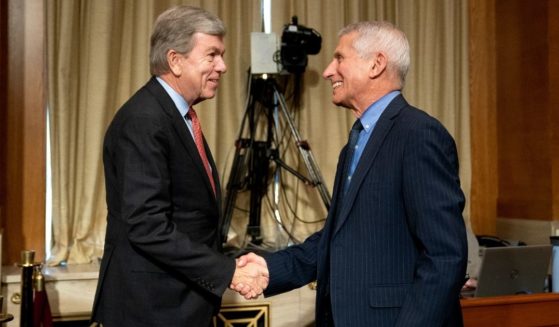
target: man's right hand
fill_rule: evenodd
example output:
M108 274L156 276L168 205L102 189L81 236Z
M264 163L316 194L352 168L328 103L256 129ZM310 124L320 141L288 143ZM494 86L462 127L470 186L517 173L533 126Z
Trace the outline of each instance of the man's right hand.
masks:
M240 257L236 261L237 265L233 279L231 283L230 288L236 291L248 300L249 299L257 299L268 285L269 281L269 273L266 262L263 257L261 257L253 253L249 253Z

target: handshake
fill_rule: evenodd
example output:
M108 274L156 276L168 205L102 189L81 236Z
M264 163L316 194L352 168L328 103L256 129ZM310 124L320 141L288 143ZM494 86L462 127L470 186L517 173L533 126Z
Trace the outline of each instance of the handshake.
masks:
M267 265L264 258L253 253L249 253L236 259L236 268L230 287L233 290L237 292L246 299L255 299L259 297L267 287L269 282L269 273Z

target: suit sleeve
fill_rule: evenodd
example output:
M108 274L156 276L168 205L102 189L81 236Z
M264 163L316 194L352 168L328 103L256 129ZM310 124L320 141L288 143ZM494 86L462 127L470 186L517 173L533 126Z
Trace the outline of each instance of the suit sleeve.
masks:
M408 224L413 237L419 248L420 254L416 269L416 273L412 289L403 306L398 321L397 326L412 326L443 325L458 300L460 289L464 280L467 258L467 248L465 228L462 213L464 206L464 196L461 190L458 175L458 159L454 141L441 124L431 119L426 119L409 133L406 142L403 166L403 194Z
M271 296L286 292L301 287L318 279L319 253L327 253L319 247L324 247L325 242L322 238L328 228L328 221L334 211L335 203L335 198L323 229L311 235L301 244L289 247L283 250L265 256L270 275L270 281L268 286L264 293L265 296ZM345 147L341 152L337 167L333 193L337 195L337 189L339 186L339 173L345 157Z
M319 231L310 236L301 244L289 247L283 250L265 256L270 275L270 281L268 286L264 293L265 296L272 296L301 287L317 279L317 247L323 231Z
M118 135L112 138L110 161L117 177L117 185L107 186L119 188L115 193L121 195L120 215L125 223L128 240L132 246L157 267L176 276L180 276L217 296L221 297L231 281L235 268L235 261L207 245L212 242L199 241L215 232L215 228L207 221L211 217L206 217L203 212L189 211L180 213L183 223L193 227L192 231L177 228L178 218L177 205L171 202L171 183L173 182L169 167L170 147L169 141L171 132L169 126L163 120L151 115L132 115L117 130Z

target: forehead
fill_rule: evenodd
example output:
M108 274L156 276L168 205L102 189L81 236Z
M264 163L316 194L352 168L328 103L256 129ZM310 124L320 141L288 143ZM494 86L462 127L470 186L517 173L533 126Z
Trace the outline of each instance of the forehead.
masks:
M203 51L211 49L212 50L217 50L221 52L225 51L224 39L223 41L223 36L206 34L198 32L193 34L192 38L195 50L199 50Z
M358 33L354 32L350 32L352 33L345 34L339 37L338 44L335 51L336 54L345 54L356 51L355 50L353 46L354 41Z

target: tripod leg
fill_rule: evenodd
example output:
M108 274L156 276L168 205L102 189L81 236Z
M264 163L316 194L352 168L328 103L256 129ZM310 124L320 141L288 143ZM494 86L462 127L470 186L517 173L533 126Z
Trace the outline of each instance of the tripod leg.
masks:
M229 179L226 186L227 193L225 202L224 217L222 227L222 242L224 245L227 241L227 237L230 226L238 192L242 187L243 182L242 179L245 174L246 166L246 148L248 144L248 139L239 139L236 143L236 149L232 167L230 172Z
M325 185L324 180L317 165L313 155L307 142L301 140L301 136L296 128L291 116L287 110L287 106L284 97L277 89L275 85L273 85L275 95L279 101L282 113L289 127L309 174L311 182L312 180L313 185L317 187L322 200L327 210L329 209L331 201L331 197Z
M251 196L250 201L250 208L249 223L247 229L247 233L252 237L252 243L258 245L262 243L261 228L261 209L262 197L266 194L268 174L268 167L269 163L267 155L268 146L267 142L257 141L259 142L253 142L252 148L251 169L252 175L249 177L250 183Z
M239 134L237 147L227 186L227 194L225 203L224 220L222 227L223 240L225 245L235 205L238 191L245 187L247 181L250 197L249 222L247 228L247 233L251 238L251 244L260 245L263 241L261 233L261 211L262 199L267 193L270 160L276 162L277 166L288 171L306 184L316 187L327 210L329 209L331 198L307 142L302 140L289 113L283 96L277 89L274 80L252 80L249 99ZM274 126L279 126L279 111L289 126L289 131L296 143L299 152L302 157L308 171L309 179L304 176L284 163L279 157L278 149L272 149ZM258 109L270 110L274 108L273 120L272 114L267 111L257 113L267 115L266 141L256 141L258 122L258 116L254 113ZM279 198L274 200L274 215L279 227L283 229L290 239L295 240L286 229L279 214ZM249 126L249 138L242 139L245 123ZM279 195L279 191L274 188L274 194ZM274 183L280 185L279 180Z

